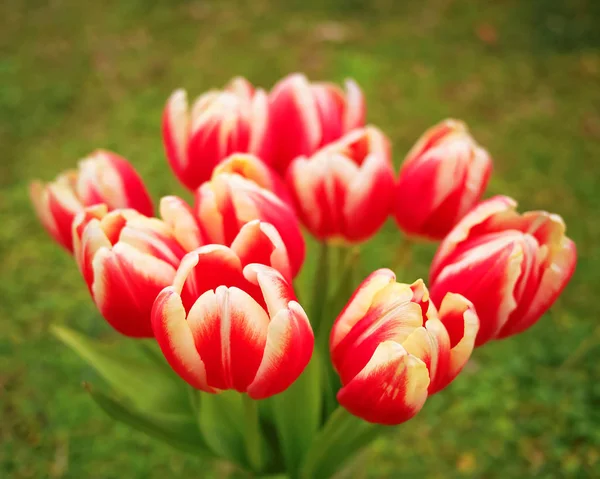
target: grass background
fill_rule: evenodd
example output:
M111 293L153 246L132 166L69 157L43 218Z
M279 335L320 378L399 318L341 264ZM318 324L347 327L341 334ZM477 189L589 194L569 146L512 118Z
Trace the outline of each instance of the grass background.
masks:
M94 312L73 261L50 241L33 216L26 191L31 177L50 179L96 147L112 149L132 160L155 196L184 192L168 173L159 132L161 110L171 90L183 85L193 96L240 73L265 88L290 71L305 71L310 78L340 80L351 75L361 84L368 99L369 119L392 137L397 164L421 132L447 115L464 119L495 159L495 173L487 195L503 193L516 197L522 209L544 208L563 215L579 249L579 266L569 287L547 316L523 335L479 349L464 375L445 392L431 399L415 419L399 428L394 440L377 442L365 464L353 477L582 478L600 475L600 311L597 294L600 281L600 205L598 165L600 151L600 2L593 0L499 0L494 2L447 0L411 2L353 0L147 1L4 0L0 6L0 152L0 275L0 478L107 478L222 477L222 473L109 420L92 403L79 385L92 371L47 333L50 323L64 323L91 336L112 340L115 336ZM387 265L400 238L391 222L364 252L368 268ZM425 274L435 246L419 246L408 282Z

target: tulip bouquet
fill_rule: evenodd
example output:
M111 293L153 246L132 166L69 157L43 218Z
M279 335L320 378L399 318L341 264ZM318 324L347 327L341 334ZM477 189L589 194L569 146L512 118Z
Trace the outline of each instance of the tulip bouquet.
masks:
M185 91L179 89L167 101L162 122L165 153L175 175L194 195L193 207L175 195L161 198L155 218L153 204L140 177L125 159L109 151L97 151L49 184L33 182L30 195L42 225L72 255L100 314L136 353L135 360L123 360L121 352L65 327L54 327L54 333L93 367L106 382L105 387L87 386L93 400L114 419L190 453L228 462L256 477L330 478L376 438L418 414L428 396L440 392L456 378L477 346L522 332L538 320L566 286L575 269L576 251L559 216L542 211L518 214L515 201L503 195L480 201L491 173L491 156L475 142L462 122L447 119L426 132L408 154L397 176L392 165L390 142L379 128L365 124L365 99L356 82L347 81L345 91L330 83L312 83L297 73L279 81L269 93L238 77L221 90L206 92L189 105ZM402 267L400 283L391 269L360 272L357 259L361 244L373 236L391 215L407 237L441 241L430 268L429 288ZM299 296L297 279L307 256L315 272ZM303 233L314 236L315 252L307 255Z

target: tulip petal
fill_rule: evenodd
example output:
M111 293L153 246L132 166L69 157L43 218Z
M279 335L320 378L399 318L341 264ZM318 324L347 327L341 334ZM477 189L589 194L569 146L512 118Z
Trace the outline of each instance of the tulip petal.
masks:
M152 325L155 337L167 361L178 375L196 389L211 393L216 391L208 385L205 366L196 349L192 332L186 318L186 313L179 295L172 287L167 287L158 295L152 310Z
M205 245L184 256L172 283L176 291L180 292L185 307L188 312L198 297L208 290L215 290L220 286L235 286L254 296L260 297L260 291L245 280L242 274L242 267L239 257L229 248L222 245Z
M240 230L238 235L231 245L231 249L237 254L243 267L251 263L257 263L271 266L278 270L285 277L288 282L292 280L291 269L287 252L285 245L276 229L271 224L255 220L244 225Z
M496 196L482 202L470 211L455 227L448 235L440 245L434 257L430 270L430 284L433 284L439 274L445 263L450 262L450 256L463 241L467 240L472 230L485 228L485 223L496 215L505 215L516 208L516 201L506 196Z
M130 245L119 243L110 250L106 248L99 249L94 257L93 262L94 281L92 285L93 297L98 308L107 321L118 331L125 335L133 337L152 337L151 318L151 309L158 293L165 287L170 285L175 275L175 269L170 265L150 255L141 252Z
M190 127L189 110L186 90L179 89L174 92L167 101L163 116L162 131L166 154L170 165L179 180L189 188L194 188L191 184L186 182L186 173L188 165L187 146L189 138Z
M420 305L411 301L413 294L408 285L394 282L386 286L375 295L371 306L365 315L355 325L332 351L332 361L344 385L360 371L364 368L380 343L390 340L401 343L407 339L415 329L423 325L424 321Z
M274 86L270 94L270 115L277 126L277 136L272 166L278 171L283 174L292 160L299 156L312 154L319 145L321 138L321 130L318 111L311 87L306 77L300 74L294 74L287 77Z
M447 386L458 374L467 362L473 350L479 327L479 321L473 305L469 300L458 294L448 293L444 298L441 305L439 315L440 319L434 318L428 320L426 324L427 329L435 339L439 353L439 361L436 369L430 369L431 382L429 388L429 395L434 394Z
M526 329L536 322L550 307L566 286L575 271L577 256L576 247L574 241L564 237L561 243L562 249L553 257L550 266L545 269L535 296L531 300L528 310L523 314L522 318L516 320L510 323L500 332L499 337L506 337L520 332Z
M337 318L332 329L330 340L330 349L333 351L341 341L356 324L359 321L363 318L371 306L373 299L379 291L396 280L395 274L390 269L379 269L370 274L355 291L347 304Z
M248 388L248 394L254 399L262 399L281 392L288 388L300 375L308 364L312 355L314 344L314 336L308 319L304 311L296 301L289 301L286 308L279 311L272 319L269 325L266 345L263 358L255 378Z
M364 96L358 84L353 79L349 79L345 81L346 93L346 106L343 118L343 132L346 133L356 128L360 128L365 124L366 110L366 104Z
M220 389L235 389L240 392L244 392L255 377L263 356L269 324L269 318L261 306L245 292L234 287L219 286L216 291L210 290L203 293L193 305L188 315L188 323L194 337L195 346L206 368L207 381L212 387Z
M170 227L177 242L188 252L200 247L204 242L197 220L190 206L183 200L175 196L166 196L161 199L160 204L160 214L163 219Z
M396 425L406 421L414 416L422 407L427 397L427 390L429 383L429 377L427 368L424 362L408 353L402 346L392 341L387 341L380 344L370 360L361 372L340 390L337 396L339 403L351 413L370 422L389 425Z

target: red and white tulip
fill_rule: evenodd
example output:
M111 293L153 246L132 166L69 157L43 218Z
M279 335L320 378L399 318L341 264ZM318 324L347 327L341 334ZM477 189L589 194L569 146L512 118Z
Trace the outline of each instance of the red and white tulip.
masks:
M290 162L298 156L310 156L319 148L339 138L350 130L364 126L365 120L365 101L361 90L353 80L346 80L346 92L333 83L310 83L303 74L291 74L277 83L269 94L270 116L273 127L272 137L274 142L271 160L272 165L279 173L284 174Z
M330 347L332 362L341 379L342 386L337 396L339 403L351 413L370 422L391 425L399 424L413 417L422 407L427 397L446 387L458 374L467 362L473 349L478 327L477 315L470 301L457 294L446 294L438 312L430 300L427 289L421 279L411 285L397 283L394 273L387 269L379 269L363 281L335 322L330 337Z
M427 131L418 141L408 154L401 168L396 188L394 203L394 215L399 226L407 235L436 240L442 239L452 228L480 199L486 187L491 174L492 162L488 153L476 143L469 133L465 124L456 120L445 120Z
M214 168L229 155L238 152L246 152L254 154L266 161L270 159L269 113L267 93L260 89L256 90L247 80L238 77L232 80L222 91L212 90L198 97L190 108L185 90L178 90L173 93L166 104L163 116L163 139L166 153L170 166L181 183L191 190L195 190L201 183L210 179Z
M564 235L566 228L561 216L543 211L536 211L520 214L516 212L517 203L509 197L497 196L479 204L457 225L440 245L433 261L430 272L431 294L434 301L439 300L449 291L460 293L470 299L476 307L481 323L476 345L480 346L492 339L500 339L523 331L531 326L546 312L563 290L574 273L577 255L574 242Z
M59 175L55 181L46 184L35 180L30 186L30 196L38 217L49 234L64 248L72 253L72 223L75 215L88 206L105 203L109 210L120 208L131 208L145 215L153 215L152 201L140 177L131 165L121 156L105 150L97 150L79 162L78 170L69 170Z
M292 207L283 201L270 191L243 177L236 173L222 173L217 175L210 181L203 184L197 189L195 197L195 209L203 236L207 243L219 244L227 246L231 245L240 230L247 223L257 219L273 225L281 237L289 255L291 267L291 272L294 277L299 272L305 257L305 245L298 220Z
M296 158L289 167L286 177L299 217L311 233L321 240L337 238L352 242L362 241L374 235L390 214L394 185L394 176L390 154L389 141L380 130L374 127L367 127L351 131L337 141L326 146L309 158L303 157Z
M261 261L263 247L249 248L245 258L240 257L233 248L220 245L207 245L188 254L183 260L172 285L164 289L157 298L152 311L152 324L156 338L167 360L176 373L193 387L209 393L232 389L247 394L254 399L262 399L284 391L296 380L308 363L312 354L314 341L312 329L305 313L296 300L292 287L280 273L271 267L255 263L247 265L247 261Z

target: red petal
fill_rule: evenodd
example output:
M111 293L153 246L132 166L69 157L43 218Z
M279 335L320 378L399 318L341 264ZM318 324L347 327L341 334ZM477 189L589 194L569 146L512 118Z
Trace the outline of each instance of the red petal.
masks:
M299 304L293 300L287 303L287 309L280 310L272 319L269 325L267 340L263 358L255 378L248 388L248 394L254 399L262 399L284 391L298 378L309 362L312 355L314 344L313 333L305 313Z
M94 280L92 287L94 299L100 311L108 322L118 331L122 334L133 337L152 337L151 318L151 309L158 293L165 287L170 285L175 275L175 271L173 267L162 261L149 255L145 254L126 244L119 243L110 250L102 248L95 254L93 262Z
M422 407L427 397L427 389L429 382L428 372L425 363L419 359L407 353L402 346L392 341L388 341L380 344L370 361L360 373L339 391L337 396L339 403L351 413L370 422L388 425L396 425L406 421L414 416Z
M269 326L269 319L265 311L245 292L235 287L229 288L220 285L215 292L211 290L204 293L193 305L188 315L188 322L193 334L196 348L205 365L208 384L212 387L220 389L235 389L243 393L255 377L262 359L267 339L267 330Z

